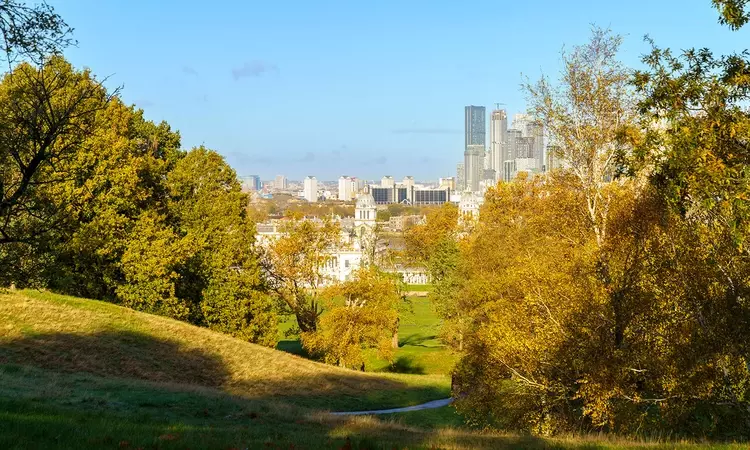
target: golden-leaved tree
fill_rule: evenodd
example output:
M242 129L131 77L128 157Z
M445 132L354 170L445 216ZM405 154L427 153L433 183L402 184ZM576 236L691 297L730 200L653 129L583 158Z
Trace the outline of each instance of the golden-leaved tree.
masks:
M330 304L326 312L320 317L317 330L301 334L303 346L312 354L320 356L326 363L352 368L359 368L364 366L364 350L369 349L377 349L378 357L392 361L394 348L393 338L397 336L399 312L404 302L399 280L393 275L382 272L372 265L360 267L352 279L326 289L324 296Z

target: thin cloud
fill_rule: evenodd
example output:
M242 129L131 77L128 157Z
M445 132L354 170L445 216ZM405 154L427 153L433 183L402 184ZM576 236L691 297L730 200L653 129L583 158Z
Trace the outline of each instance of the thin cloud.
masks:
M149 100L145 99L143 100L138 100L134 102L136 106L140 107L141 108L145 108L155 106L155 103Z
M392 130L392 133L397 134L459 134L463 132L458 129L438 128L403 128Z
M311 152L307 152L300 160L300 162L313 162L315 159L315 154Z
M366 162L366 164L369 164L382 165L387 163L387 157L383 156L379 156L379 157L373 159Z
M198 72L193 68L189 66L185 65L187 66L183 66L182 69L181 69L184 74L194 76L198 76Z
M235 81L240 80L238 79L249 77L258 77L268 73L278 72L278 68L276 65L256 60L244 63L244 65L240 67L232 69L232 75Z

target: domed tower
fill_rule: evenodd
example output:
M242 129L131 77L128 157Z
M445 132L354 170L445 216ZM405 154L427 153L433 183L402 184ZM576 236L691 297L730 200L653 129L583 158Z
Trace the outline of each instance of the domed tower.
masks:
M360 248L368 258L374 257L375 235L377 208L374 198L369 190L369 186L365 186L362 194L357 197L354 222L355 231L358 238Z

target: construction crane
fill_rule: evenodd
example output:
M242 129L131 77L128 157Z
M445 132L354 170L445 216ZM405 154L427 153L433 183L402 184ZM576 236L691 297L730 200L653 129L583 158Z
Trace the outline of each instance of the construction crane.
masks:
M496 106L496 110L499 109L500 109L500 105L507 105L504 103L494 103Z

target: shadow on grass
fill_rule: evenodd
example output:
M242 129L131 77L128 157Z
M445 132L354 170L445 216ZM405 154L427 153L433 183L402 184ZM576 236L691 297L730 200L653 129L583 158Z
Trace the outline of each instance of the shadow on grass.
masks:
M414 356L398 356L392 364L382 369L382 372L386 372L408 374L425 374L425 368L415 360Z
M296 355L307 358L309 358L309 354L305 350L302 345L299 339L288 339L277 341L276 349L284 352Z
M84 372L99 375L152 381L191 384L212 387L219 387L228 381L229 373L219 356L194 349L186 349L177 341L161 340L145 334L128 331L102 331L90 334L73 334L67 333L35 334L0 344L0 363L21 364L64 372Z
M433 340L438 337L434 335L428 336L411 335L406 338L399 341L399 347L408 346L420 347L431 348L436 346L425 345L423 343L427 341Z

